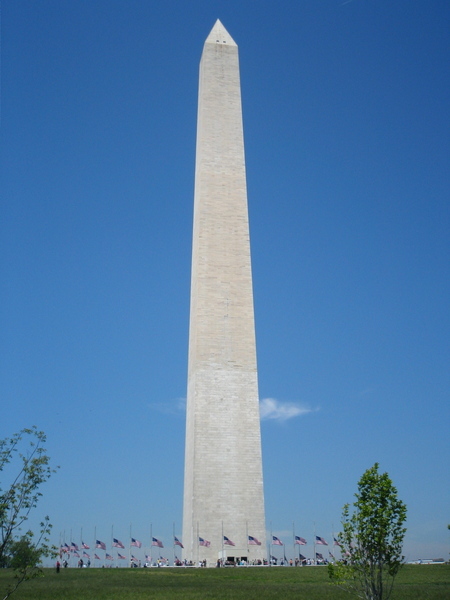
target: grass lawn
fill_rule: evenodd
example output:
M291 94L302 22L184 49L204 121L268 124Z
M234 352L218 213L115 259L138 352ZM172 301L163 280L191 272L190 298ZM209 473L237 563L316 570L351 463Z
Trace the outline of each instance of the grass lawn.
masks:
M265 568L190 569L174 568L130 569L126 568L112 569L62 569L58 575L53 569L44 569L44 577L22 584L12 598L18 600L105 600L184 599L188 600L199 599L261 600L275 598L303 600L340 600L351 596L328 582L327 570L323 567L287 567ZM450 565L406 565L397 578L392 600L448 600L450 596ZM7 570L0 570L0 596L10 575Z

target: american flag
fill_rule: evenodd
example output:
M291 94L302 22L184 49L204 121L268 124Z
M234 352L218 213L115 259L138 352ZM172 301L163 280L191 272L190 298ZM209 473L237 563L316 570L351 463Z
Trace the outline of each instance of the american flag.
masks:
M90 546L86 544L83 541L81 547L84 549L90 549Z
M82 555L85 559L86 558L90 559L90 555L84 551Z
M134 538L131 538L131 546L135 546L136 547L141 548L142 544L141 542Z
M152 558L151 556L146 554L145 557L145 559L149 562L151 562Z
M70 548L71 551L78 551L79 549L78 545L73 542L72 541Z
M73 551L73 555L77 557L80 557L79 553L77 551Z
M316 552L316 559L321 560L323 560L323 555L320 553Z
M101 549L106 550L106 544L100 541L101 540L96 540L96 546L94 547Z
M137 563L138 559L133 555L131 555L131 559L132 561L136 561Z
M183 544L180 542L178 538L174 536L174 544L180 546L182 548L184 548Z
M337 539L335 537L334 540L334 545L338 546L342 546L341 545Z
M115 547L119 548L124 549L124 547L123 543L119 540L115 538L113 538L113 547Z
M153 546L157 546L161 548L163 548L164 547L161 541L154 537L152 539L152 544Z
M199 545L202 546L206 547L210 547L210 541L208 541L200 537L199 538Z
M303 538L299 536L295 536L295 544L300 545L306 545L307 543L307 541Z
M273 539L272 542L273 545L278 545L282 546L283 544L281 540L277 537L276 536L272 536Z
M109 553L106 553L105 558L108 560L114 560L112 555L108 554Z
M94 555L94 559L99 560L101 560L99 556L95 553Z
M328 545L327 543L322 537L316 536L316 544L321 545Z
M235 543L230 540L227 536L223 536L223 540L225 545L235 546Z
M119 553L118 554L118 558L122 560L126 560L126 557L122 555Z
M251 545L261 545L261 543L258 539L254 537L249 535L248 538L248 544Z
M304 555L300 554L299 556L300 560L306 560L306 557Z
M329 550L329 555L334 561L335 557Z
M66 542L63 546L63 550L64 552L68 553L70 552L70 548L68 544Z

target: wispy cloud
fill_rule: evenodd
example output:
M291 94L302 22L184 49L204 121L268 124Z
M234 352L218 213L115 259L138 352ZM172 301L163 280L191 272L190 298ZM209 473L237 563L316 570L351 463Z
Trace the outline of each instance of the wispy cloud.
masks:
M313 409L304 405L292 402L282 402L273 398L265 398L260 401L260 412L261 420L276 420L281 422L313 412Z
M265 398L260 401L260 414L261 420L275 420L281 422L313 412L318 409L313 409L305 405L292 402L282 402L273 398ZM186 411L186 398L176 398L166 402L155 402L148 405L150 409L164 414L176 416L183 415Z
M149 404L150 409L155 410L159 412L164 414L175 415L180 415L185 413L186 409L186 398L176 398L166 402L158 402Z

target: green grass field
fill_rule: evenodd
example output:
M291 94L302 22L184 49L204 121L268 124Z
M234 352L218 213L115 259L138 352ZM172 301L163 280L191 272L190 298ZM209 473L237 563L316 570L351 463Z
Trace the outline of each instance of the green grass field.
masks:
M183 599L190 600L199 599L260 600L276 598L303 600L340 600L351 596L328 582L327 570L323 567L280 567L276 568L179 569L173 568L131 569L63 569L58 575L54 570L46 569L42 578L23 583L12 598L19 600L106 600ZM392 600L448 600L450 596L450 565L407 565L399 572ZM6 581L11 575L6 570L0 571L0 593L5 587Z

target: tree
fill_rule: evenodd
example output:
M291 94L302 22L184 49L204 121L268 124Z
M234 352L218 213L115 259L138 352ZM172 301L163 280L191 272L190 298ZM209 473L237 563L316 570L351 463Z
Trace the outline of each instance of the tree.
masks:
M41 572L38 567L43 557L53 555L54 549L48 544L51 527L48 516L40 523L40 529L35 542L32 530L22 533L22 528L41 496L40 487L54 472L50 465L50 459L44 447L46 435L33 426L31 429L24 429L10 437L0 440L0 474L6 470L12 473L12 482L4 488L0 487L0 566L13 569L14 577L4 593L3 600L7 599L23 581L38 576Z
M331 580L366 600L388 600L391 594L395 578L403 563L402 548L405 531L404 524L406 520L406 505L397 497L397 491L387 473L378 473L379 464L376 464L365 472L358 483L358 490L351 514L349 504L344 505L342 519L343 531L337 536L343 558L341 562L329 565L329 573Z

